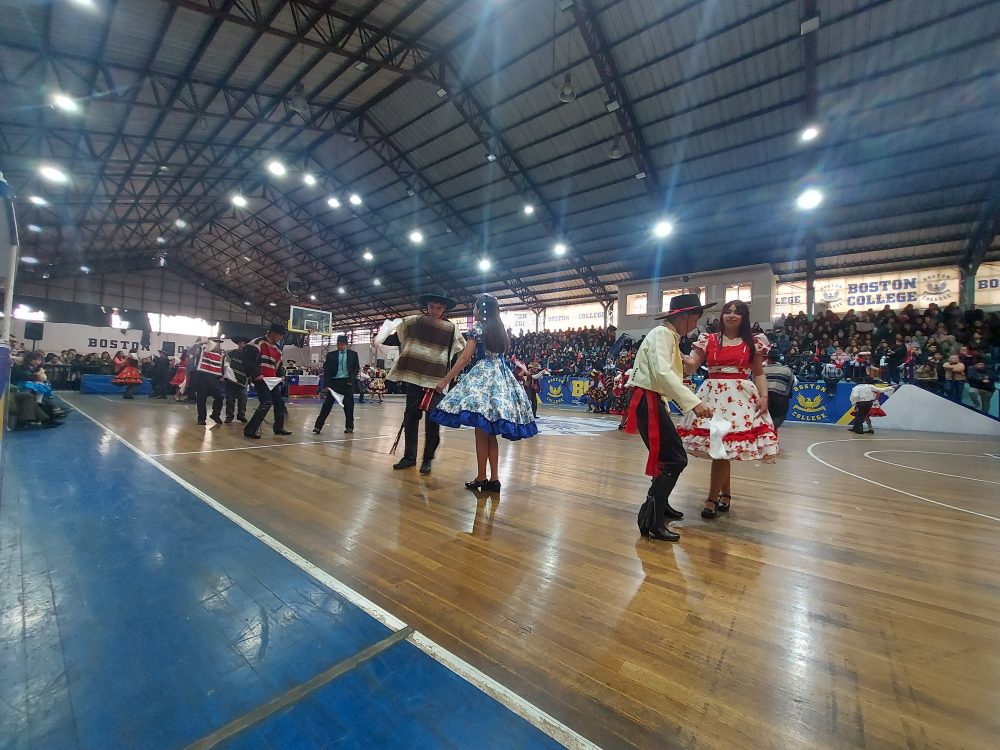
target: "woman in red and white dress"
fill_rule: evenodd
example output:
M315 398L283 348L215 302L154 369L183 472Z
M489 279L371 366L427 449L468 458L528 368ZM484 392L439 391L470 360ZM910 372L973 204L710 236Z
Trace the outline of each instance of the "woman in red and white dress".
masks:
M701 514L705 518L715 518L718 512L729 511L731 499L730 461L764 460L772 461L778 452L777 435L768 412L766 379L763 372L763 358L770 345L764 334L752 334L748 307L743 301L731 301L724 306L721 317L722 332L717 334L703 334L693 346L684 370L692 372L703 364L707 365L708 375L696 394L717 416L721 414L729 420L729 432L721 439L726 458L713 458L710 454L710 418L698 417L691 411L683 418L677 430L687 452L694 456L712 459L709 495Z

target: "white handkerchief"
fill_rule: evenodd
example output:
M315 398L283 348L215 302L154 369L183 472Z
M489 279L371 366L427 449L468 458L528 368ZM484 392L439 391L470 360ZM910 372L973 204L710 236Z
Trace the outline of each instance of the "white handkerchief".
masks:
M709 424L710 440L709 454L711 458L721 460L727 458L727 453L722 439L731 431L732 427L730 422L718 409L714 414Z
M373 347L381 345L398 327L402 321L402 319L385 320L371 343Z
M326 389L339 406L343 406L344 403L343 396L331 388Z
M273 390L276 386L283 382L283 378L277 377L264 377L263 379L266 385L269 390Z

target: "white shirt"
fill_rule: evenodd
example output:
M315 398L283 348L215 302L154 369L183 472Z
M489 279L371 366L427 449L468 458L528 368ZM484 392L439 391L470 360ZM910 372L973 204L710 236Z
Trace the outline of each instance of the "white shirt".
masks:
M673 400L683 412L688 412L702 402L683 382L683 367L679 349L679 335L668 322L652 330L648 333L637 351L632 376L628 384L657 392L664 401Z
M884 387L878 387L867 383L863 383L855 386L852 390L850 396L850 402L853 404L860 402L874 401L877 397L877 393L888 389Z

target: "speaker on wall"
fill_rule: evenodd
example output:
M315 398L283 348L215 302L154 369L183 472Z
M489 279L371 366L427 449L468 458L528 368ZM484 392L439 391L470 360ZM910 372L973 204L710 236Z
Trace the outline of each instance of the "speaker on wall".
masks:
M44 329L44 323L40 322L32 322L30 321L25 323L24 334L24 338L27 340L37 341L43 339Z
M167 356L175 356L175 342L162 342L161 347Z

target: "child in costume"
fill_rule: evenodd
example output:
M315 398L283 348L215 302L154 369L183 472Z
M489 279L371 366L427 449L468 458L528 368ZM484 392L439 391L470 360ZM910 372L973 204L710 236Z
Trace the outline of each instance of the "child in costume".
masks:
M429 417L439 424L450 427L473 426L475 430L478 474L475 479L465 483L466 488L475 491L497 491L501 488L498 478L498 435L510 440L534 437L538 430L527 395L506 364L504 356L509 349L510 342L500 316L497 300L490 295L483 295L475 302L475 321L465 347L455 364L435 387L442 394L449 384L476 355L477 360L473 367L431 412ZM491 474L487 480L487 462Z
M125 392L122 399L130 400L134 399L133 393L142 382L142 377L138 367L138 362L136 358L132 357L128 357L126 362L113 379L111 384L125 386Z

